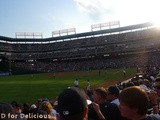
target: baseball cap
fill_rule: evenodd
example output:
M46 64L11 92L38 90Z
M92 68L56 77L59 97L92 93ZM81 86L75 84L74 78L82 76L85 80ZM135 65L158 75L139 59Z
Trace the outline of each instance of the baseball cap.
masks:
M115 86L110 86L108 89L108 91L112 94L119 95L119 89Z
M85 93L81 90L78 88L73 87L75 88L70 88L66 89L59 95L58 99L58 103L57 110L61 117L67 117L78 114L82 114L84 110L87 106L87 101L85 95Z
M21 107L20 104L19 105L16 101L12 101L11 104L12 107L15 108Z

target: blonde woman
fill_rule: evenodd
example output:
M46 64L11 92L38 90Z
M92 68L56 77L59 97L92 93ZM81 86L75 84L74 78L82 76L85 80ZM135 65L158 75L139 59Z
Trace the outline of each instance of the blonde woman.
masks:
M50 120L56 120L56 116L54 115L52 111L53 111L53 108L50 102L46 101L42 102L40 106L40 110L46 111Z

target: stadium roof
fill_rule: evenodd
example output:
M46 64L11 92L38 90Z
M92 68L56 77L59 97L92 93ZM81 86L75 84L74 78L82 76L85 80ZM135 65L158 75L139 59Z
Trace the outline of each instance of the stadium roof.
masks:
M108 29L95 31L90 32L80 33L69 35L55 37L47 38L12 38L1 36L0 35L0 40L8 42L45 42L56 41L68 39L73 39L93 36L97 35L108 34L113 33L117 32L115 33L126 31L131 31L133 30L145 28L153 26L153 23L149 22L147 22L145 23L133 25L122 27Z

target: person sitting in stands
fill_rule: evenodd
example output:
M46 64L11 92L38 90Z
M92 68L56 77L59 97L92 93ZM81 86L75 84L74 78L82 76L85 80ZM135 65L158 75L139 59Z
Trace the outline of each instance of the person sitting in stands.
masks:
M84 93L81 89L75 87L66 89L59 95L58 99L57 112L58 112L60 117L59 119L62 120L88 120L88 106L85 91ZM99 116L100 119L104 119L104 116L103 116L98 108L99 107L95 105L96 111Z
M154 92L152 92L150 93L150 97L153 107L153 112L155 113L159 112L160 115L159 107L160 109L160 77L156 77L154 84L153 82L154 91L156 91ZM154 93L156 92L157 93L156 94ZM152 93L152 94L151 95L151 93Z
M119 108L122 116L130 120L160 120L160 115L158 114L151 115L147 115L147 112L149 104L149 97L147 93L146 93L144 89L143 89L138 86L133 86L126 88L124 90L123 89L119 96L120 103Z
M99 105L99 108L101 112L105 118L107 120L121 120L122 118L122 117L119 110L118 106L115 104L108 102L106 98L107 94L107 90L106 92L105 88L101 87L97 88L93 91L93 102ZM91 120L99 120L99 118L93 105L92 103L90 106L89 104L89 110L88 119Z
M15 120L16 117L15 114L13 107L11 105L7 103L2 103L2 102L0 102L0 115L1 116L0 119L3 119L3 120ZM10 115L13 115L13 118ZM9 114L11 114L9 115Z
M16 120L28 120L24 117L20 117L24 115L22 112L21 105L16 102L17 101L13 101L12 100L11 105L13 108L16 116Z
M55 115L52 111L54 110L50 102L46 101L42 102L40 106L40 110L42 110L46 112L47 112L48 116L49 114L50 120L56 120L56 113Z
M119 97L118 99L119 95L119 89L115 86L110 86L107 90L107 100L111 102L112 103L116 104L118 107L120 103L119 101Z

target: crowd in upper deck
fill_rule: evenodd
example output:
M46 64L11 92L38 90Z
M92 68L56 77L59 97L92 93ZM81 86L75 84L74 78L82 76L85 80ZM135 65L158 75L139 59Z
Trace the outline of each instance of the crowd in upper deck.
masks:
M52 59L50 60L46 60L28 61L22 61L18 62L18 61L10 63L12 64L12 67L16 67L34 71L43 72L48 72L65 71L69 71L88 70L102 69L113 68L121 68L128 67L147 66L158 66L160 63L159 58L160 60L160 56L159 53L147 53L143 54L139 54L128 56L121 56L107 57L99 58L81 59L71 60L53 61Z
M137 51L139 52L142 51L158 51L159 49L159 31L152 28L153 29L148 29L130 32L116 34L112 34L99 36L94 36L86 38L81 38L74 40L56 42L36 44L34 43L13 43L15 44L7 43L0 43L0 51L1 51L7 54L4 54L7 59L16 60L38 59L40 59L55 58L53 59L62 58L72 58L81 57L102 55L114 53L121 53Z

